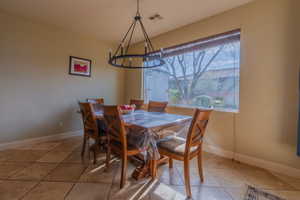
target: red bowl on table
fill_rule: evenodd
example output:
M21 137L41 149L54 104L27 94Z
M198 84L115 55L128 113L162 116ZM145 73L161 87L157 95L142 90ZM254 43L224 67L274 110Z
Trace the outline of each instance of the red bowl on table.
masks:
M124 105L120 106L120 107L122 114L128 114L133 113L135 109L135 105Z

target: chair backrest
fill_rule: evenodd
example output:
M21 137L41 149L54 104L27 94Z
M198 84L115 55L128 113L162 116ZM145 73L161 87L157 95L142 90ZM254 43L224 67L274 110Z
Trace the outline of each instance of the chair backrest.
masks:
M134 109L138 110L141 110L142 109L144 104L144 100L132 99L130 101L130 105L134 105L137 107Z
M86 101L93 104L94 109L95 111L99 111L103 109L102 108L104 104L104 99L102 98L87 98Z
M88 132L92 134L98 135L98 130L97 119L95 114L94 109L92 104L87 102L79 102L80 109L82 116L83 124L85 133L89 133Z
M90 103L100 104L104 104L104 99L102 98L87 98L87 100L86 101Z
M126 132L124 122L122 118L121 112L119 107L117 106L103 106L103 114L107 127L107 134L109 138L115 140L119 142L121 142L123 150L127 151L127 145Z
M205 132L209 119L212 110L204 110L196 109L187 135L186 142L185 153L186 155L190 152L193 147L201 148L202 142L203 144L203 139Z
M148 107L148 111L151 112L166 112L166 108L168 104L168 102L163 102L153 101L149 101Z

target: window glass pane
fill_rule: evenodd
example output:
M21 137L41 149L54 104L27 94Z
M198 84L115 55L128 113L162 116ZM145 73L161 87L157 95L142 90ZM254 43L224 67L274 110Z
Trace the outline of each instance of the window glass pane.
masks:
M239 95L240 49L240 41L236 40L230 41L230 40L214 46L210 46L206 48L196 48L192 51L187 51L164 58L166 64L157 68L144 70L144 94L146 100L167 101L173 105L189 107L211 108L228 111L238 111L239 107ZM150 64L145 61L145 65ZM147 61L151 63L156 61Z

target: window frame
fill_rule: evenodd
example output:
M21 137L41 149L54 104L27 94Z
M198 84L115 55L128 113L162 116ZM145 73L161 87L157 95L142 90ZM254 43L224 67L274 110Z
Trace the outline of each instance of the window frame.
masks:
M241 28L239 28L233 30L213 35L195 40L176 45L171 46L163 49L165 51L172 49L179 48L184 46L201 42L205 42L219 37L225 36L236 33L239 33L239 37L238 41L239 41L241 45L241 37L242 33ZM240 100L240 88L241 72L240 74L241 62L242 58L241 57L241 50L240 48L239 55L239 81L238 79L239 85L239 91L238 98L239 104L238 109L231 109L227 108L213 107L212 110L220 112L231 113L235 114L240 112L241 103ZM168 107L178 108L189 109L193 109L197 108L202 109L209 109L209 108L201 106L187 105L169 104ZM144 69L142 70L141 71L142 75L141 79L142 83L141 90L142 98L146 100L148 103L149 99L145 99L146 95L145 86L145 69ZM156 52L152 52L153 54L158 53L160 52L158 51L154 51ZM210 48L207 46L203 47L206 48ZM214 46L217 46L218 44L214 44ZM186 53L184 50L182 53ZM219 45L222 44L220 42ZM174 56L177 54L173 55ZM167 56L168 57L171 55Z

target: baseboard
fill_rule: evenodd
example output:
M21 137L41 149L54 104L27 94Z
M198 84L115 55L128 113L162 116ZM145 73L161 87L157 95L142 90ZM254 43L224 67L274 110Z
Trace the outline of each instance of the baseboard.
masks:
M205 144L204 147L204 151L218 155L225 158L234 159L241 162L251 165L263 168L271 171L280 173L289 176L300 178L300 169L293 168L285 165L265 160L241 154L226 150L223 149L212 145L209 145ZM73 131L64 133L41 137L29 139L21 140L13 142L5 143L0 143L0 150L19 147L24 145L28 145L41 142L45 142L55 140L63 139L76 136L82 135L82 130L76 130L78 131Z
M6 143L0 143L0 150L8 149L13 148L19 147L24 145L28 145L41 142L45 142L49 141L62 139L77 136L82 135L83 131L82 130L78 130L76 131L66 132L64 133L47 136L34 138L30 139L20 140L12 142Z
M240 154L236 154L235 157L235 159L241 162L250 164L254 165L258 167L261 167L268 170L282 174L289 176L294 177L300 178L300 169L298 169L291 167L278 163L261 159L260 159L246 155Z
M218 155L222 157L224 157L237 160L237 161L251 165L259 167L288 176L300 178L300 169L298 169L291 167L278 163L261 159L242 154L232 152L232 151L225 150L221 148L210 145L205 144L204 147L204 151Z
M206 153L207 152L218 155L219 156L231 159L235 158L234 157L234 153L232 151L228 151L218 147L216 147L212 145L210 145L204 144L203 149Z

